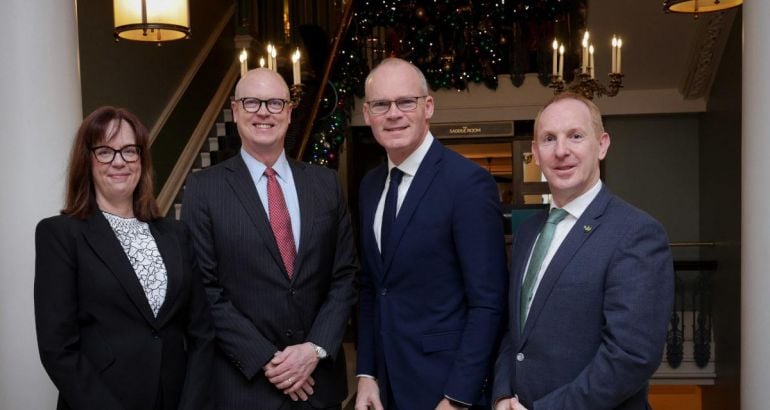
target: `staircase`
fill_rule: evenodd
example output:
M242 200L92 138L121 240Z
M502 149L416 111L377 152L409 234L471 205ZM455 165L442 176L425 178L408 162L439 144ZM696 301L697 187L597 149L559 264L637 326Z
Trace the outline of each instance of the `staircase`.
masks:
M188 174L193 173L217 164L237 154L241 148L241 143L233 117L229 102L221 111L196 157ZM182 201L184 190L184 186L179 191L176 196L172 206L173 217L178 220L181 218Z

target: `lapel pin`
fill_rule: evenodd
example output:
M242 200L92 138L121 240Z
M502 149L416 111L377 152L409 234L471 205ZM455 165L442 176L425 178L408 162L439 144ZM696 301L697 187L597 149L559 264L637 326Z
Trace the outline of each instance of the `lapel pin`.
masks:
M592 226L588 225L584 225L583 228L585 233L590 233L592 230Z

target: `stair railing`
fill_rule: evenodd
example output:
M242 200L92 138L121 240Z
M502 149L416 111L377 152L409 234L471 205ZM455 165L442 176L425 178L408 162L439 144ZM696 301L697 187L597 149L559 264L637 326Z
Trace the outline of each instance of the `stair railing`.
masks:
M352 11L354 6L355 0L351 0L346 3L342 18L328 58L326 64L321 82L313 103L309 118L306 123L296 158L299 160L303 159L314 125L317 116L320 109L322 99L329 81L334 66L338 56L340 47L345 36L352 19Z
M196 56L174 93L171 97L150 131L149 142L151 146L189 86L195 76L215 45L222 32L232 20L235 10L235 4L232 4L219 21L201 49Z
M239 62L234 59L232 63L209 104L200 119L158 196L157 201L161 214L166 215L179 191L182 187L189 172L194 162L224 106L229 99L239 75Z

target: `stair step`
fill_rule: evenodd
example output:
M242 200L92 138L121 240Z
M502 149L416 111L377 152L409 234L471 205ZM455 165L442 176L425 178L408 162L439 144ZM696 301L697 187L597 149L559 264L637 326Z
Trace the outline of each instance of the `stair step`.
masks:
M210 166L211 166L211 161L210 152L201 152L199 155L201 168L206 168Z
M207 147L207 151L211 152L213 151L217 151L220 149L219 146L219 141L218 137L209 137L208 140Z
M233 122L233 119L232 110L228 108L226 108L222 110L222 118L224 122Z

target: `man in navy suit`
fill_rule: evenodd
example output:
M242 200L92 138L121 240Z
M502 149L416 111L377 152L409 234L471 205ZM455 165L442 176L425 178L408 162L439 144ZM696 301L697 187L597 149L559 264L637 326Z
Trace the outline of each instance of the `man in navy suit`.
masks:
M283 148L292 110L288 87L280 75L268 69L254 69L245 74L237 84L232 109L242 143L242 152L227 161L191 175L185 188L182 219L189 225L214 319L217 346L213 376L218 410L258 409L272 410L339 409L347 393L346 368L342 340L355 299L354 278L357 267L350 219L337 174L332 170L288 159Z
M357 370L358 380L357 410L386 408L408 410L467 408L482 401L489 391L486 384L491 369L504 315L507 278L502 220L496 184L488 172L440 144L429 132L429 122L435 107L424 76L415 66L401 59L388 58L372 71L366 81L365 119L379 144L386 149L388 161L367 174L361 182L360 195L362 270Z
M496 365L493 395L497 410L548 409L592 410L607 409L647 409L648 380L659 366L673 303L673 265L666 232L656 220L610 193L600 180L599 163L606 155L611 141L603 127L600 112L593 102L575 94L564 93L557 96L543 108L536 119L532 153L548 182L553 198L550 211L532 217L520 226L513 239L508 330L503 339Z

